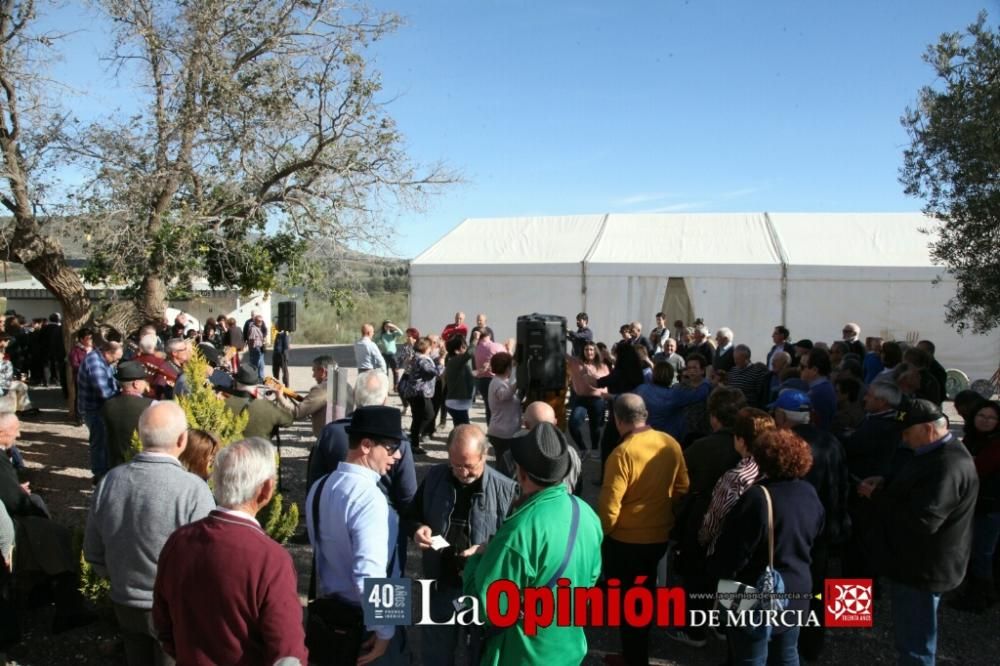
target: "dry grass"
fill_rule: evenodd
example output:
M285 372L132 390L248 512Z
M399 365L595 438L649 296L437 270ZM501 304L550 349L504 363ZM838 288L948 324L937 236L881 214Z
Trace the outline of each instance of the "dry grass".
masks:
M329 304L318 302L309 303L299 311L298 329L295 335L295 342L303 344L342 344L355 342L362 323L372 323L376 328L387 318L405 330L408 317L408 292L376 292L366 296L358 297L353 306L338 313L337 309Z

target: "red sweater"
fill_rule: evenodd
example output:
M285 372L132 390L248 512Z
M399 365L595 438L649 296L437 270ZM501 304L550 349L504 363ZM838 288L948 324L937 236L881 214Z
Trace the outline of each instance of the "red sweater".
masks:
M154 592L153 619L165 651L182 664L270 665L282 657L297 657L303 664L307 663L307 651L304 644L303 613L297 594L297 577L291 557L282 547L263 532L254 521L214 510L208 517L180 528L171 535L160 554Z

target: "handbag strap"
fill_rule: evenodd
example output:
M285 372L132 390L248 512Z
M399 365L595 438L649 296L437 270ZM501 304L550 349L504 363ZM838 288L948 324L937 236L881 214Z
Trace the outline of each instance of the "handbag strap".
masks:
M579 523L580 512L578 502L575 496L569 495L571 501L572 513L568 541L563 560L557 570L544 586L552 589L565 571L570 561L576 540Z
M759 485L764 494L767 503L768 523L768 545L769 565L772 570L774 569L774 532L773 507L771 495L765 486Z
M315 537L315 542L318 546L320 542L320 525L319 514L322 494L326 484L330 476L330 472L321 478L318 482L314 495L312 504L313 526L313 530Z

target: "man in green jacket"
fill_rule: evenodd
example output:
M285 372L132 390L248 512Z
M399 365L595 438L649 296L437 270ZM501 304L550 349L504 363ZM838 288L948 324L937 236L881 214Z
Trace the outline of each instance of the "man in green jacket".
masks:
M516 466L516 478L521 488L521 496L514 504L510 515L487 545L469 549L473 554L464 568L464 592L478 598L485 617L487 590L494 581L512 580L518 589L555 587L554 576L569 579L571 587L591 587L597 581L601 568L600 546L603 532L598 517L586 503L569 495L561 481L566 476L570 463L566 438L554 425L541 423L523 437L515 438L511 448ZM522 620L507 629L488 627L481 664L488 665L510 664L579 664L588 651L583 627L538 626L536 635L528 637ZM578 516L575 535L571 537L575 502ZM506 612L505 599L501 595L501 611ZM553 609L558 613L559 605L557 600Z
M243 433L243 438L260 437L270 440L276 428L291 426L295 418L291 404L280 392L273 392L274 401L263 397L263 389L256 384L256 369L243 363L239 368L236 378L236 387L225 401L227 407L238 416L244 409L248 414L248 421Z

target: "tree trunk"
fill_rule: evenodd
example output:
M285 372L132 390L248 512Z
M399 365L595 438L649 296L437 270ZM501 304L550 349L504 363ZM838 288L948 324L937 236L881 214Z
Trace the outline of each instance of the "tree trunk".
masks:
M55 296L61 307L64 344L68 355L75 342L76 332L91 320L92 304L81 278L68 264L61 246L56 241L42 236L35 220L16 215L14 230L7 249L11 259L23 264L28 272ZM75 379L67 367L68 395L68 407L71 417L75 415L75 398L76 394Z
M152 270L143 278L141 292L136 301L136 307L142 323L151 322L158 322L164 320L167 298L166 285L160 273Z

